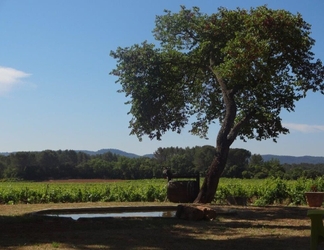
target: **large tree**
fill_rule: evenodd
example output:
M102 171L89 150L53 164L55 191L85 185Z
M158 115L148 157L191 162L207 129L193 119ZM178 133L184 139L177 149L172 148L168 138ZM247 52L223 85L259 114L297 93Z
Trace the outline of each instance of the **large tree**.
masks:
M191 133L205 138L210 124L218 120L221 126L216 139L215 156L210 166L198 196L194 202L207 203L213 200L220 178L226 164L230 146L236 138L262 140L271 138L275 141L280 134L286 134L290 131L281 124L280 110L294 111L296 101L304 98L309 90L323 92L324 69L320 60L314 60L314 55L311 51L315 41L310 36L311 26L303 20L300 14L295 15L285 10L273 10L263 6L248 10L242 9L230 10L220 7L216 13L209 15L201 13L197 6L189 10L182 6L177 14L166 10L164 15L156 17L156 27L153 32L156 40L160 41L159 45L145 42L124 48L119 47L110 55L117 60L117 67L110 73L118 77L117 83L122 85L121 91L129 98L126 103L132 105L129 112L132 116L130 122L131 134L136 134L140 140L144 135L160 140L162 135L169 130L180 133L184 126L191 122Z

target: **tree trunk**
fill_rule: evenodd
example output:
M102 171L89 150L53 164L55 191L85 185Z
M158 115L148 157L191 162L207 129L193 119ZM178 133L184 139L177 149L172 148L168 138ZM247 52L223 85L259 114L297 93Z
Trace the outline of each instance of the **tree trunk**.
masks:
M214 198L219 182L219 180L223 171L225 167L229 150L229 146L218 150L216 148L216 154L212 163L208 171L198 195L194 202L195 203L211 203Z
M236 113L237 109L234 97L235 91L228 88L218 72L213 70L213 66L214 64L211 59L211 63L210 70L214 73L217 80L222 91L225 107L225 115L219 132L216 141L216 150L214 159L209 169L199 193L194 203L210 203L214 198L219 182L222 173L225 167L229 151L230 146L235 139L239 131L244 124L248 122L248 116L241 121L235 124Z

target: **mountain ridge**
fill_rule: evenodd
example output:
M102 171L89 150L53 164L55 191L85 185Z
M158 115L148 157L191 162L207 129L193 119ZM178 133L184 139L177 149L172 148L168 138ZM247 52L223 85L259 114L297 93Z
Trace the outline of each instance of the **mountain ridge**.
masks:
M104 154L110 152L114 154L115 154L131 158L148 157L153 157L153 154L138 155L136 154L127 152L122 150L110 148L106 149L101 149L96 151L84 150L76 150L76 152L83 152L87 154L92 155Z
M265 155L261 155L264 161L269 161L272 159L277 159L282 164L297 164L304 163L315 164L324 163L324 157L316 156L306 156L308 155L302 156L295 156L281 155L277 155L267 154Z

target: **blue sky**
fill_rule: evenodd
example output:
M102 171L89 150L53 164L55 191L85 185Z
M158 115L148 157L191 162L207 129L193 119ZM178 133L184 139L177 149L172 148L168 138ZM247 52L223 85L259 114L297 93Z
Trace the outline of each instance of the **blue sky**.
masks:
M136 136L129 136L128 122L131 118L127 113L130 107L123 104L126 100L123 94L116 93L120 86L115 84L116 78L108 73L116 66L116 61L109 56L110 51L144 41L154 42L152 32L156 15L163 14L163 9L169 9L175 12L179 11L181 5L188 7L199 6L202 12L209 13L215 12L220 6L232 9L237 7L248 8L266 4L271 8L288 10L295 14L299 11L306 21L312 25L312 36L316 41L313 51L318 59L324 60L324 0L305 1L287 0L268 1L256 0L218 0L166 0L162 1L148 0L22 0L0 0L0 108L1 112L0 135L0 152L55 150L61 149L88 150L98 150L104 148L115 148L140 155L152 153L159 147L189 147L207 145L214 145L219 126L210 127L209 140L201 139L188 133L186 128L181 135L171 132L162 137L162 141L152 141L145 137L140 143ZM283 123L291 130L290 134L280 136L276 144L271 140L259 142L255 141L242 142L238 140L233 143L232 148L245 148L253 154L272 154L301 156L305 155L324 156L324 119L322 115L322 109L324 105L324 97L320 93L311 95L297 103L295 113L282 113Z

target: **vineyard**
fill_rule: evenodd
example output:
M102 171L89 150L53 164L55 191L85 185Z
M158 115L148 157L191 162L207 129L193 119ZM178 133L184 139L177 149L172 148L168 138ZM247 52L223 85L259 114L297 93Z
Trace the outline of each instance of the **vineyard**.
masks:
M61 203L94 202L154 202L152 201L162 202L166 201L167 191L167 184L165 179L151 179L149 180L138 180L111 182L96 181L36 182L0 182L0 204L14 204ZM227 197L246 197L249 205L263 206L275 204L292 205L305 205L306 201L304 195L305 192L310 190L311 186L316 185L319 192L324 190L324 178L318 178L314 180L310 179L299 179L295 181L290 180L272 179L259 180L233 179L221 178L219 186L213 202L225 205Z

